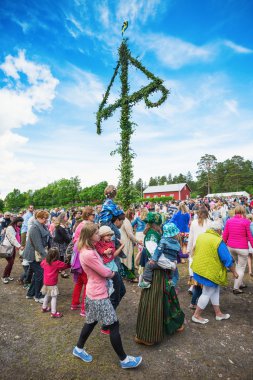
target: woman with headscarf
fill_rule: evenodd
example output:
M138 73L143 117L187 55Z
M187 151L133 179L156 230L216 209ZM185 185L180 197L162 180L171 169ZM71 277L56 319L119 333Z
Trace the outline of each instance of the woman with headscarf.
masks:
M183 331L184 314L181 310L174 287L171 283L172 272L170 270L156 269L153 274L152 286L147 289L143 289L141 294L138 311L136 330L136 335L135 339L136 343L147 345L152 345L160 342L163 340L165 333L169 335L174 333L176 331ZM144 232L145 236L144 243L145 251L142 256L141 261L141 265L145 267L147 260L152 256L156 249L161 238L162 232L161 227L162 219L160 214L158 213L149 212L146 219L147 225Z

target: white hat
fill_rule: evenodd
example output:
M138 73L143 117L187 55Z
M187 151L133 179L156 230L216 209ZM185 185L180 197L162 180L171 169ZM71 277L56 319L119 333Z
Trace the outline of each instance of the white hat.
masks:
M108 226L101 226L99 229L99 234L102 238L102 236L110 235L114 235L114 233L112 229Z

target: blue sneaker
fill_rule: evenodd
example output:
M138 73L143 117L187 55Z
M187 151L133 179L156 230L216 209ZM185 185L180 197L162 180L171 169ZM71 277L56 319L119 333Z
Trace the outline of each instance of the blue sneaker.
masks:
M126 362L122 362L122 361L120 362L121 368L125 369L129 369L138 367L141 363L142 361L142 357L138 356L140 357L127 356L128 361Z
M84 349L80 352L77 351L77 347L75 347L73 351L73 355L79 358L85 362L89 363L90 362L93 360L93 357L87 353Z

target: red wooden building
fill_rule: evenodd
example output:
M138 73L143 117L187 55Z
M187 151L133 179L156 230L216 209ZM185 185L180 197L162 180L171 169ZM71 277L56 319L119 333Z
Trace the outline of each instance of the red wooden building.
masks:
M156 186L150 186L144 190L143 194L144 198L150 198L159 197L170 196L174 198L176 200L186 200L190 198L191 190L187 183L181 183L177 184L173 184Z

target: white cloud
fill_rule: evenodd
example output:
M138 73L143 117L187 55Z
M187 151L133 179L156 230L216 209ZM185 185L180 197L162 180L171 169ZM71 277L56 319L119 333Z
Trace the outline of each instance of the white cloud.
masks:
M162 2L159 0L133 0L129 1L121 0L118 3L117 12L116 10L117 19L122 21L127 20L131 23L133 23L138 20L142 25L146 22L149 17L155 17L158 7Z
M0 181L6 188L17 187L17 177L21 183L25 177L35 166L28 161L17 159L16 154L17 150L26 145L28 141L27 138L13 132L14 129L21 128L26 125L34 125L38 120L38 112L44 111L50 109L52 101L55 96L55 89L58 83L57 79L53 77L50 71L46 66L35 63L26 59L24 51L20 51L17 57L8 55L0 66L0 68L5 75L5 87L0 89L0 102L1 106L0 111L0 145L1 155L4 159L0 160ZM27 77L24 83L23 76ZM2 193L5 190L1 188ZM8 177L8 181L4 180Z
M174 69L178 69L185 65L198 62L208 62L212 60L216 54L216 49L214 45L197 46L193 44L174 37L155 34L149 34L144 37L139 36L138 41L143 45L144 49L149 50L154 52L158 60L162 63Z
M228 110L232 113L236 115L239 115L238 108L238 102L236 100L232 99L230 100L226 100L224 103Z
M89 72L80 69L75 66L70 64L68 67L68 78L65 82L61 84L59 93L59 97L68 103L73 104L81 108L88 108L92 107L95 111L96 107L102 100L102 95L105 91L104 85L99 78L95 75Z
M98 13L100 22L102 23L103 27L108 28L110 24L110 13L107 1L102 1L96 5L96 9Z
M252 54L253 52L253 50L242 46L234 43L234 42L227 40L223 41L224 45L230 48L236 52L236 53L243 54Z

